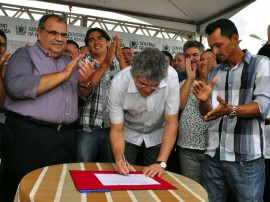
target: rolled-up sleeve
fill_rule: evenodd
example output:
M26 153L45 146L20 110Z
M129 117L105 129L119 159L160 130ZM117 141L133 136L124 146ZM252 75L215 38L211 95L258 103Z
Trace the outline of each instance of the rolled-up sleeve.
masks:
M118 95L117 89L115 85L114 85L115 80L113 80L113 81L110 88L109 95L109 99L108 103L109 111L110 122L115 124L120 123L124 121L124 112L123 107L121 101L121 96Z
M270 108L270 62L267 58L263 58L258 61L258 70L256 76L254 94L255 98L253 101L257 103L259 105L261 116L264 120L267 116Z
M168 94L165 107L165 114L171 115L176 114L178 113L180 104L179 91L179 83L178 78L174 77L170 77L172 78L168 79L168 82L170 82L170 84L168 84Z

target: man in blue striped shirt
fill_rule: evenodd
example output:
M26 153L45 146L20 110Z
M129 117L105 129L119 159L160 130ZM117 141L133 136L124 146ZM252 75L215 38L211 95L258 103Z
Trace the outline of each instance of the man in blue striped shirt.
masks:
M194 86L193 91L194 95L200 100L200 111L204 116L204 120L209 122L208 135L204 167L203 170L203 184L208 193L209 201L226 201L229 188L233 191L237 201L263 201L263 192L265 179L264 164L265 135L264 130L265 125L264 121L270 108L270 64L268 58L260 56L252 56L247 50L242 51L239 46L239 37L237 29L233 22L227 19L221 19L208 25L205 30L208 35L208 43L215 55L219 58L222 63L218 66L213 68L208 77L209 85L199 82Z

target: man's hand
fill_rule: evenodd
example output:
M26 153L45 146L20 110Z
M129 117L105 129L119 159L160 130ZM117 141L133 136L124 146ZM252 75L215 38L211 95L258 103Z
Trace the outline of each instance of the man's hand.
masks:
M122 69L128 66L124 57L122 53L122 49L121 49L119 37L116 34L113 38L113 40L116 44L115 53L116 58L118 61L121 69Z
M116 162L116 172L119 172L117 173L122 174L126 176L129 174L131 167L131 165L126 161L122 159Z
M209 84L205 84L204 82L200 81L199 81L194 84L192 92L197 99L201 101L207 101L212 91L214 85L217 81L218 78L216 77L215 76Z
M111 64L113 60L115 54L116 46L116 40L114 40L111 44L107 52L104 60L104 61L102 62L107 64L107 66L108 68Z
M195 68L191 66L191 62L190 58L186 58L185 62L186 64L186 69L187 79L192 79L190 80L194 81L196 77L196 68Z
M1 56L0 61L0 72L4 78L6 67L6 62L10 56L12 54L10 52L6 52Z
M80 50L79 50L75 48L74 49L70 49L71 56L72 58L76 58L80 53Z
M94 61L90 61L88 62L81 62L79 66L80 67L79 72L80 75L79 80L79 84L82 86L88 85L86 84L89 83L91 75L92 75L94 68L95 61L94 63Z
M67 65L63 71L63 72L65 75L64 79L65 81L69 79L72 74L77 66L79 60L83 58L84 56L84 54L79 54L79 55L72 59Z
M209 112L204 116L204 121L208 122L223 116L226 115L228 115L230 112L231 111L229 106L218 94L217 98L217 102L218 100L219 104L216 108Z
M158 175L159 178L162 174L166 173L165 172L165 169L161 167L162 166L156 163L155 163L149 166L144 168L143 170L143 174L149 177L153 177L157 175Z

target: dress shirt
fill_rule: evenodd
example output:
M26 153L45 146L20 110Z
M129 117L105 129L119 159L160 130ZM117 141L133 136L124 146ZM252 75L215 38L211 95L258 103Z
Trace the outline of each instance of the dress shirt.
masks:
M49 74L62 71L71 60L70 56L62 55L56 59L52 58L41 46L38 41L35 45L28 47L24 47L19 49L14 53L9 61L5 77L5 83L7 94L4 108L24 116L29 116L35 119L52 123L60 124L61 123L71 123L77 120L78 116L77 100L78 98L78 79L79 75L77 69L67 81L62 83L58 86L46 93L40 96L36 96L39 83L42 75Z
M83 130L89 132L95 127L100 126L98 127L110 128L108 109L107 105L108 101L108 96L109 90L111 83L112 78L120 71L120 67L118 61L114 58L111 65L107 69L102 78L98 86L94 89L90 99L87 100L82 108L82 115L80 121L81 125L83 126ZM95 70L101 65L98 61L94 59L89 56L89 60L94 60L95 62L94 68Z
M213 108L217 107L219 103L216 99L217 95L220 95L230 105L242 105L254 102L258 104L260 111L260 116L255 118L242 118L238 116L231 118L224 116L210 122L208 129L208 137L206 150L206 154L224 161L248 161L256 159L264 155L265 134L264 129L265 126L264 121L268 113L270 106L270 64L268 58L260 56L253 56L246 50L242 61L233 68L230 68L227 63L223 63L212 69L209 75L208 82L209 82L216 76L219 78L213 88L212 94L210 98Z
M127 67L116 75L112 81L109 96L109 109L110 121L115 124L124 122L124 127L123 131L125 140L133 144L140 146L144 140L146 147L149 147L157 145L161 143L164 129L164 114L169 115L177 114L179 109L179 84L177 72L172 67L168 67L168 75L160 83L158 89L153 92L150 96L142 97L139 93L130 71L131 67Z

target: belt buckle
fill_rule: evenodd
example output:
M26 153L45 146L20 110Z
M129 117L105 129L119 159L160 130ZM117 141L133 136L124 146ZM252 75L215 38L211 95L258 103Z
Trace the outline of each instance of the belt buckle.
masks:
M63 125L61 124L59 124L57 128L57 131L60 131Z

